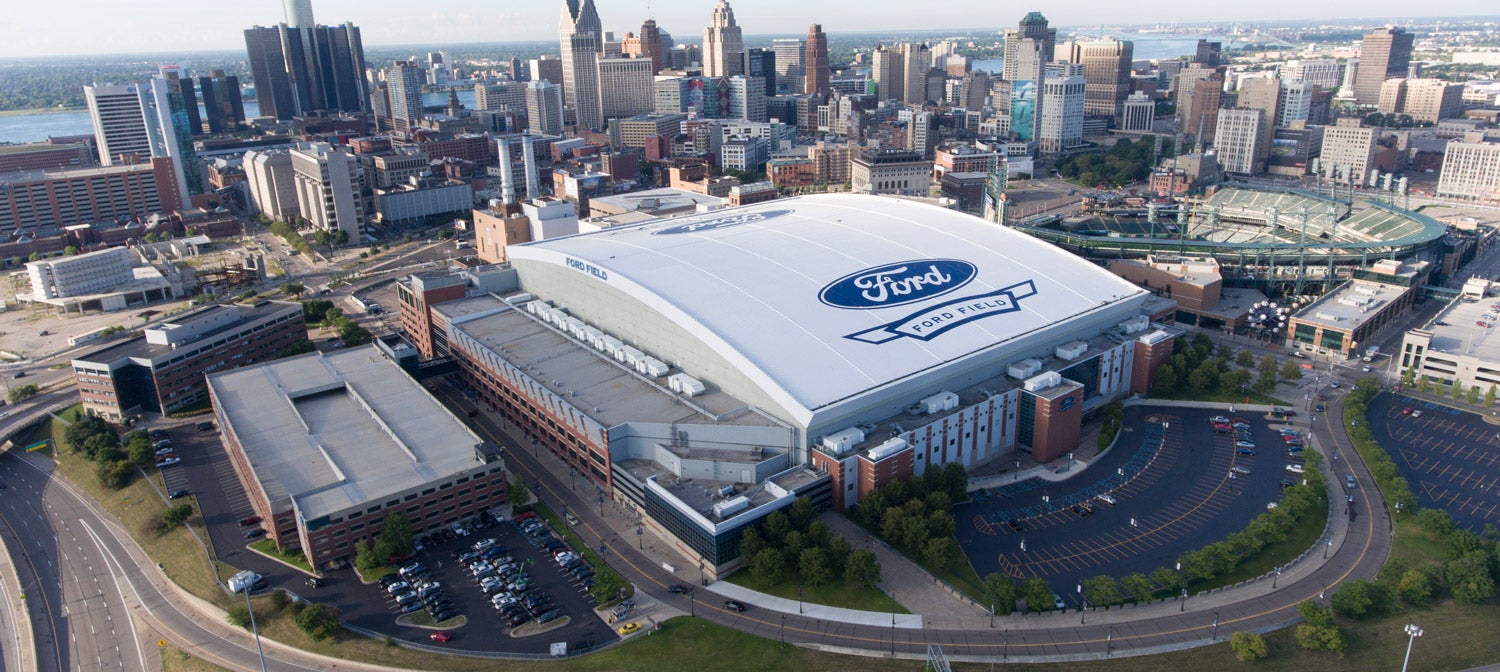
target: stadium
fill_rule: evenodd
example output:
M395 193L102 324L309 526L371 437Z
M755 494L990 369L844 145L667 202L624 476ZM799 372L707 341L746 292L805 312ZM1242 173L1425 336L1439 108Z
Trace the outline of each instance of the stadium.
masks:
M1349 275L1350 268L1366 267L1381 259L1441 261L1446 226L1430 217L1373 199L1342 200L1310 191L1229 186L1217 190L1205 198L1155 207L1123 208L1085 216L1053 218L1017 228L1091 259L1138 259L1161 254L1214 258L1222 268L1226 283L1259 290L1270 296L1319 294Z
M475 394L608 493L643 510L647 523L711 566L722 568L737 558L738 529L802 495L841 511L885 481L922 474L926 468L954 462L972 466L1023 450L1046 462L1076 447L1084 415L1121 396L1144 390L1154 368L1170 354L1173 330L1152 324L1145 312L1151 294L1107 271L1044 242L954 211L911 201L859 195L808 196L513 246L505 283L434 305L424 327L415 306L432 304L423 288L444 283L417 276L401 289L403 310L414 313L408 329L432 329L441 345L430 356L452 356Z

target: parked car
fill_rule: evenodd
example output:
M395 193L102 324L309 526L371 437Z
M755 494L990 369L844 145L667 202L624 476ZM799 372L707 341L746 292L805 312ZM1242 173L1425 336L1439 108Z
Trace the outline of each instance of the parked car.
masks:
M243 527L247 527L261 522L261 517L254 515L238 520L238 524Z
M1238 448L1237 450L1238 454L1249 456L1253 456L1256 455L1256 451L1252 449L1248 448Z
M1097 499L1111 505L1117 504L1117 499L1113 496L1109 494L1101 494L1097 496Z
M201 422L196 424L196 429L201 432L212 431L215 427L214 423L210 422Z
M245 539L254 539L262 536L266 533L262 528L256 527L255 528L251 528L245 531L243 535Z
M631 622L621 626L619 629L619 634L624 635L628 635L636 632L640 630L640 623Z
M440 631L429 634L429 637L432 641L440 643L446 643L451 641L452 636L447 631Z
M1346 475L1346 481L1345 479L1346 488L1351 490L1357 488L1357 483L1353 475Z
M1305 473L1305 470L1303 466L1299 464L1289 464L1285 466L1286 470L1293 473L1299 473L1297 474Z
M304 582L308 587L317 588L324 586L326 582L322 577L307 577Z
M176 499L188 496L190 493L190 491L186 489L179 489L169 492L169 499Z
M179 464L181 460L175 457L168 457L156 465L159 467L164 467L173 466Z
M1230 468L1230 471L1236 474L1244 475L1248 475L1252 472L1249 468L1242 465L1235 465Z

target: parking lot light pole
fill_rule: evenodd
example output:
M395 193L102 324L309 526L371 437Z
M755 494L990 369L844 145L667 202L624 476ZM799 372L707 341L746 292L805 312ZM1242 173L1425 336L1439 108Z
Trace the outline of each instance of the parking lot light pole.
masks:
M1079 584L1076 589L1081 601L1080 616L1080 624L1084 624L1086 616L1087 602L1086 597L1083 596L1081 583Z
M803 585L799 580L798 589L799 614L805 613L804 609L803 600Z
M1331 536L1324 539L1324 553L1323 558L1326 560L1332 545L1332 540Z
M1275 569L1275 575L1273 578L1273 590L1277 588L1277 583L1282 572L1281 566L1277 566Z
M257 647L257 652L262 672L267 672L267 668L260 637L258 632L258 628L255 621L252 607L250 601L249 591L250 587L246 586L242 591L245 597L247 608ZM1408 651L1409 656L1409 646Z
M1402 667L1402 672L1406 672L1408 666L1412 648L1415 638L1419 637L1423 635L1423 630L1419 626L1412 624L1406 624L1405 631L1409 636L1408 645Z

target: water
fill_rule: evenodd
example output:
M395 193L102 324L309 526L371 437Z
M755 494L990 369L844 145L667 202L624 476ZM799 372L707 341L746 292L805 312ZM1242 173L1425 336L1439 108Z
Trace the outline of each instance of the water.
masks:
M16 143L41 142L50 137L93 134L91 118L86 110L59 112L48 112L6 116L0 116L0 143ZM447 92L432 92L423 95L423 104L427 106L445 106L447 102ZM466 108L473 109L475 105L475 98L472 87L457 90L458 99ZM244 103L247 118L256 118L260 114L257 101L249 100Z
M1181 56L1190 56L1196 54L1196 46L1199 39L1207 39L1211 41L1229 41L1219 36L1201 35L1133 34L1120 34L1112 37L1133 41L1133 60L1169 59ZM985 59L972 62L971 69L991 72L997 75L1002 72L1003 59Z

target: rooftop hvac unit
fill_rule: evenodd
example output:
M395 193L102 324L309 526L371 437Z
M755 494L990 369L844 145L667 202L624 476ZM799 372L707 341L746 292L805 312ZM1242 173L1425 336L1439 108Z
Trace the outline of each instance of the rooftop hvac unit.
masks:
M526 304L526 310L531 314L539 316L543 314L544 309L549 308L544 301L537 300Z
M1380 290L1379 288L1366 285L1359 285L1354 287L1354 291L1361 294L1374 296L1379 294Z
M1341 317L1324 311L1317 311L1314 316L1319 319L1335 322L1341 321Z
M1365 298L1349 296L1345 296L1337 299L1338 304L1354 307L1360 307L1368 304L1373 300L1370 298Z
M721 501L713 505L712 510L714 516L718 518L722 519L748 509L750 505L750 500L743 496L738 496L733 498Z
M1010 377L1020 380L1024 380L1034 375L1040 371L1043 365L1041 360L1033 358L1028 358L1015 363L1009 366L1007 372Z
M1024 389L1029 392L1035 392L1062 384L1062 375L1055 371L1049 371L1026 380L1024 384Z
M836 455L841 455L866 439L865 432L855 426L824 436L821 441L823 447Z
M1150 319L1145 315L1138 315L1120 323L1119 328L1126 334L1133 334L1142 332L1150 326Z
M686 374L678 373L669 377L668 382L669 386L672 391L688 397L692 397L702 393L706 390L702 382Z
M603 335L600 340L601 344L600 349L615 358L619 359L618 352L623 346L623 343L618 339L608 335Z
M950 391L943 391L922 399L918 403L922 413L930 415L956 408L959 402L959 398L957 394Z
M630 346L623 346L616 358L634 369L636 363L646 356L642 351Z
M665 376L671 368L668 365L661 361L652 357L647 356L640 359L635 366L638 372L642 373L654 378Z
M1168 333L1162 330L1157 330L1144 335L1138 339L1140 343L1147 345L1154 345L1170 339L1171 337Z
M717 493L719 497L729 497L738 493L733 485L726 485L719 489Z
M1056 358L1066 361L1072 361L1083 355L1087 351L1088 347L1087 343L1081 340L1067 343L1058 346L1055 350Z
M872 461L879 461L900 452L909 446L904 439L898 437L890 439L869 450L867 454L868 458Z
M531 294L522 292L506 298L505 301L514 306L519 306L523 304L528 304L533 298Z

